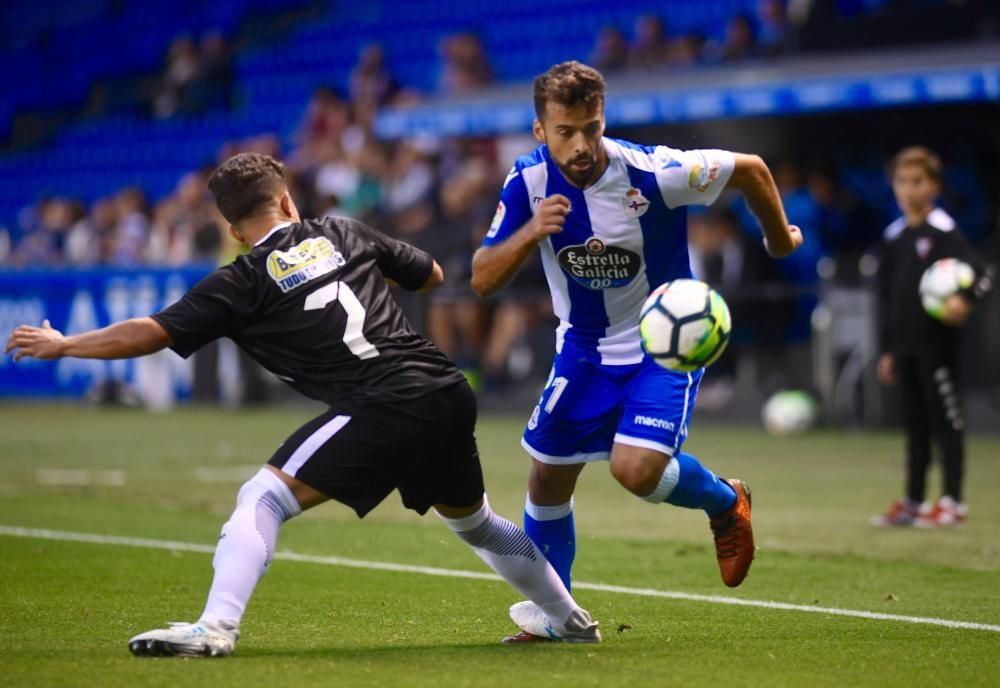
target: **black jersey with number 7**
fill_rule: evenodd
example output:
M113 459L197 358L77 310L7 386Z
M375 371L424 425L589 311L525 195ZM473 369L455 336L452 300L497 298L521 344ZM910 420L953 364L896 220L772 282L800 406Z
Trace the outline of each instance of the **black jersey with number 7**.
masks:
M184 358L218 337L229 337L264 367L308 397L330 404L347 398L391 401L415 398L465 380L454 364L428 341L413 330L392 297L385 277L412 291L421 288L430 275L434 260L425 252L388 237L359 222L341 217L279 226L247 254L208 275L175 304L152 316L170 334L173 350Z

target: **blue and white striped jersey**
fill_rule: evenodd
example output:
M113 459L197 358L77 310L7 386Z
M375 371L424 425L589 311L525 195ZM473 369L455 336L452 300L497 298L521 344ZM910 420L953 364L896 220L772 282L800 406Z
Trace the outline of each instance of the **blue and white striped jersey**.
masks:
M639 310L649 292L664 281L691 277L688 253L685 205L711 205L726 185L734 167L733 153L720 150L681 151L662 146L645 146L605 137L602 141L610 163L602 176L587 189L579 189L568 182L553 162L545 145L518 159L506 179L495 216L483 246L501 243L529 220L547 195L563 194L572 204L562 232L551 235L539 245L555 313L560 321L557 331L556 352L568 346L587 360L610 365L634 364L643 360L639 337Z

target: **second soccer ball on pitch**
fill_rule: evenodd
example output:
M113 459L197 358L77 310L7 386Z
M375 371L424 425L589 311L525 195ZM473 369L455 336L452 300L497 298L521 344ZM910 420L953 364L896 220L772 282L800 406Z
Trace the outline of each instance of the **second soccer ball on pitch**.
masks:
M939 320L943 318L945 301L961 289L970 287L975 279L975 272L971 266L955 258L944 258L936 261L924 271L919 286L919 291L923 307L930 316Z
M731 320L728 307L722 297L705 283L691 279L680 279L662 284L651 292L641 309L640 333L643 350L657 363L666 368L682 372L691 372L709 365L719 358L728 343L731 331Z

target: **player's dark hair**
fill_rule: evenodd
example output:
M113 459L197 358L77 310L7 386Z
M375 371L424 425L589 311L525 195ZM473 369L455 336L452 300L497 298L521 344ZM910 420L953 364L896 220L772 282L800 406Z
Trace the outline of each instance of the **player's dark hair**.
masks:
M534 80L534 105L537 118L542 121L547 102L554 102L569 109L581 105L589 107L600 107L604 104L605 83L602 75L596 70L577 61L567 61L555 65Z
M286 188L284 164L270 156L256 153L241 153L231 157L214 170L208 181L208 186L222 215L231 223L235 224L274 200L275 196Z
M893 157L889 167L890 177L894 176L899 168L911 166L920 167L929 177L937 183L941 183L943 175L943 167L940 157L929 149L922 146L911 146L903 149Z

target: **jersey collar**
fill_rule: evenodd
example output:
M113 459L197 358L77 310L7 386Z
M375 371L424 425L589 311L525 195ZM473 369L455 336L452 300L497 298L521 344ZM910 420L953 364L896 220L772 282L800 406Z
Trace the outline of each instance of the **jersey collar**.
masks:
M284 222L274 227L264 236L258 241L254 244L254 248L255 247L259 246L269 239L273 234L280 230L293 224L292 222Z

